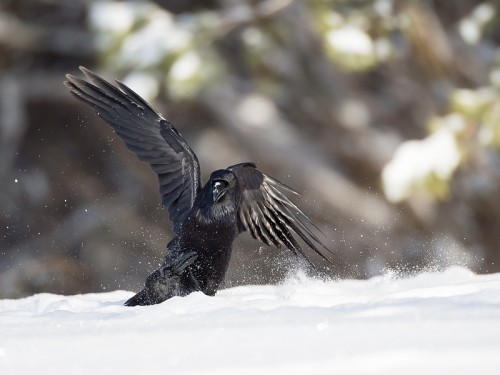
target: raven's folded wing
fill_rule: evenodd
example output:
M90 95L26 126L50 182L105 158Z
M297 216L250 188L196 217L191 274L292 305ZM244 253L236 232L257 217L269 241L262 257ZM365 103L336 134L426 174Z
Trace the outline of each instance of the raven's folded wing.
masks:
M312 249L324 259L331 263L319 249L320 247L329 252L331 252L306 225L303 220L314 226L308 217L279 190L281 189L298 194L286 185L260 172L253 163L241 163L227 168L237 176L241 192L241 202L239 208L239 218L238 225L240 232L248 230L254 238L260 240L268 245L274 245L279 248L284 245L296 254L302 254L307 261L311 263L300 245L294 237L292 231L296 234Z
M180 226L191 209L201 185L199 163L197 157L173 125L166 120L161 114L151 108L147 102L121 82L116 81L117 87L109 83L84 67L79 67L89 81L82 80L68 73L65 84L76 98L95 109L98 116L108 123L123 140L128 148L135 153L140 160L150 164L152 169L158 176L163 207L167 207L175 232L179 233Z

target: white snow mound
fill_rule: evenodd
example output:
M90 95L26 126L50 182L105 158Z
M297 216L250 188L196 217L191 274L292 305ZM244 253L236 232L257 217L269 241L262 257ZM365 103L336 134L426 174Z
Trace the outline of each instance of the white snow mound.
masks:
M424 273L408 278L400 278L388 275L365 280L322 281L298 275L277 286L246 286L222 290L214 298L195 293L183 298L174 298L162 304L148 307L124 307L123 302L134 294L126 291L70 296L40 294L17 300L0 300L0 374L218 374L455 374L500 374L500 274L477 275L463 268L453 267L441 272Z

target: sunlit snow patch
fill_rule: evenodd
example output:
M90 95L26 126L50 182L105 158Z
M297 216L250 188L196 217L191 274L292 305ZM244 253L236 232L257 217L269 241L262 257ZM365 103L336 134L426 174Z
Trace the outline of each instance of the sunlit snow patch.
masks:
M392 160L385 166L382 172L382 179L384 192L387 198L392 202L399 202L410 197L414 192L425 187L426 179L433 177L442 180L448 180L458 166L461 158L460 151L452 129L448 127L444 127L439 129L423 140L412 140L404 142L397 149ZM450 116L450 121L462 121L458 116Z
M128 308L122 303L134 293L121 291L108 293L65 296L42 294L18 300L0 300L0 369L2 374L161 374L333 374L470 374L495 375L500 373L500 274L477 275L463 268L454 267L441 272L424 273L410 278L401 278L387 275L364 280L324 281L297 275L278 285L244 286L223 290L212 298L196 292L186 297L175 297L159 305Z

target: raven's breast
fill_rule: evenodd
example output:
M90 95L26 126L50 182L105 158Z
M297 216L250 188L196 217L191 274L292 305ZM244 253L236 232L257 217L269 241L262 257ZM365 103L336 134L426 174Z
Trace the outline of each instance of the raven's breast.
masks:
M198 256L189 269L204 293L210 295L214 295L223 280L230 261L232 244L237 234L236 225L231 222L212 222L210 225L194 220L187 219L183 226L179 243L181 251L195 251Z

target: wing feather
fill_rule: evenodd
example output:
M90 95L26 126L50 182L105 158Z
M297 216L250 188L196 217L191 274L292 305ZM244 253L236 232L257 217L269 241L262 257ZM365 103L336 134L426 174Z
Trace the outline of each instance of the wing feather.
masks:
M69 74L65 83L72 95L95 110L98 116L111 126L125 143L128 149L135 153L140 160L151 165L152 170L158 175L159 188L163 206L168 208L169 217L173 224L174 230L178 234L183 222L193 205L195 198L201 187L200 171L198 159L186 142L172 124L131 89L117 80L115 86L103 79L84 67L80 67L87 80L81 79Z
M240 232L248 230L253 237L268 245L285 246L296 254L300 254L312 265L304 250L294 235L303 240L305 244L326 261L331 262L319 248L331 252L311 230L307 224L311 225L318 230L304 212L286 197L279 189L298 194L294 190L279 181L260 172L253 163L241 163L227 168L237 176L241 192L241 201L239 207L239 218L238 225Z

